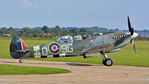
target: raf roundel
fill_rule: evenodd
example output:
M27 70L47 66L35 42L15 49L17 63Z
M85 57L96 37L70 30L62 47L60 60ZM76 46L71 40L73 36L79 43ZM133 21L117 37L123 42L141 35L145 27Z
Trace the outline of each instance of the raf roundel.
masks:
M61 50L61 45L57 42L53 42L51 43L50 43L48 47L48 51L53 55L55 55L59 54L59 53Z

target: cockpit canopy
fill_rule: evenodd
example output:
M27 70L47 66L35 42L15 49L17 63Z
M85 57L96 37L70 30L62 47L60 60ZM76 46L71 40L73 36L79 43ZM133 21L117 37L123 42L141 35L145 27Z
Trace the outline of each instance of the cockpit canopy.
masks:
M73 43L73 41L78 41L87 39L88 38L85 34L82 38L82 35L77 35L73 37L69 35L67 35L62 37L56 40L58 41L56 42L63 43L61 44L66 43Z
M82 40L82 35L77 35L75 36L74 37L74 41Z
M58 39L57 41L60 43L73 43L73 37L69 35L65 35L67 36L64 36Z

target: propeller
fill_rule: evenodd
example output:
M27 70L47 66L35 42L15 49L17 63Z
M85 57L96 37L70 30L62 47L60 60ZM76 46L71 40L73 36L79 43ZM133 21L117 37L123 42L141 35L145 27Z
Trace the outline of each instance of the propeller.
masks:
M131 27L131 25L130 21L129 16L127 16L128 20L128 27L129 31L131 34L131 43L132 43L135 54L136 54L136 49L134 39L139 35L136 33L134 33L134 28Z

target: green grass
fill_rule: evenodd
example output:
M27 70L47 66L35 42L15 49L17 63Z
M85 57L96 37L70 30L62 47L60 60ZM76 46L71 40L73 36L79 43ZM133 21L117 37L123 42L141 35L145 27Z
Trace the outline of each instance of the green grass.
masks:
M23 75L38 74L46 75L49 74L54 74L65 73L69 73L70 71L64 69L52 68L38 67L23 66L16 66L12 65L0 64L0 75Z
M121 65L138 66L144 66L149 67L149 54L148 56L149 50L149 41L138 41L137 43L136 41L137 57L135 54L133 50L133 48L131 44L128 45L122 48L121 49L120 51L113 53L107 53L108 57L113 58L114 62L114 65ZM102 56L98 57L100 56L85 59L81 56L76 56L78 57L70 57L54 58L37 58L33 60L42 60L57 61L72 62L87 63L102 64ZM10 39L1 39L0 37L0 58L11 58L10 54L9 56L9 51ZM28 39L23 41L29 46L33 46L35 45L44 44L49 42L52 40L37 40L39 39L33 40Z

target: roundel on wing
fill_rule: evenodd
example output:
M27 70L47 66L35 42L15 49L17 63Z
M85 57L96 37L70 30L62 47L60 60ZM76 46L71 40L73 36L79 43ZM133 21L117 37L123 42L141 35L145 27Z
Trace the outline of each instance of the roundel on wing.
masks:
M53 42L49 44L48 47L48 51L53 55L59 54L59 53L61 50L61 45L57 42Z

